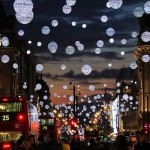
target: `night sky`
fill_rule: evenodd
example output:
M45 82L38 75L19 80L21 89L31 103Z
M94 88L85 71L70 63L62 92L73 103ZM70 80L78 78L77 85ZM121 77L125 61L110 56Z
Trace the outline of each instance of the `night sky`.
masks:
M138 38L131 36L133 32L139 33L139 27L138 18L134 14L135 8L140 7L144 9L144 5L147 0L124 0L122 5L119 9L115 9L106 7L107 0L77 0L75 5L73 5L71 13L67 14L63 13L62 9L66 2L65 0L32 0L34 7L33 6L34 19L28 24L22 24L17 21L16 28L16 34L20 30L25 31L23 36L18 35L18 39L27 41L31 39L32 43L30 45L31 49L29 50L34 51L37 60L37 64L42 64L44 68L42 71L44 80L46 81L50 88L51 97L52 103L69 103L68 97L73 93L71 89L70 81L75 81L76 88L80 85L80 90L82 101L86 101L89 97L90 101L95 101L94 96L104 94L104 92L115 92L116 82L116 78L117 78L121 68L125 68L128 75L131 72L130 63L137 60L133 57ZM16 15L13 6L14 0L1 0L4 6L7 15ZM56 42L58 46L56 53L51 53L47 45L52 41ZM88 75L84 75L80 69L86 64L92 67L92 72ZM101 39L104 43L104 47L98 47L102 50L100 54L95 54L95 49L98 48L97 43ZM66 47L73 46L75 50L74 54L70 55L66 53ZM50 33L46 35L41 32L43 26L48 26L50 29ZM106 35L106 30L109 28L113 28L115 32L113 36ZM76 45L78 40L84 47L82 51L78 49ZM52 25L52 20L57 20L59 25L55 27ZM102 22L102 16L108 16L108 22ZM64 70L60 68L62 64L66 65L66 69ZM93 91L89 90L90 85L96 88ZM38 47L36 42L41 42L42 46ZM114 38L114 43L110 43L110 38ZM75 26L71 25L73 21L77 24ZM126 40L126 43L122 44L121 40ZM126 80L130 80L130 76L126 76ZM63 85L67 85L67 89L63 89ZM123 50L126 55L120 55ZM83 27L85 23L86 28Z

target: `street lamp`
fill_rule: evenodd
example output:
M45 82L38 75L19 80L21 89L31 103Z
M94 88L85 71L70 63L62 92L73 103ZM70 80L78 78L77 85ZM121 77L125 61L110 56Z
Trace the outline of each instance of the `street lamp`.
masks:
M76 96L75 92L76 90L75 85L75 81L73 79L73 90L72 88L73 92L73 110L74 118L76 118ZM72 85L72 82L70 82L70 85Z

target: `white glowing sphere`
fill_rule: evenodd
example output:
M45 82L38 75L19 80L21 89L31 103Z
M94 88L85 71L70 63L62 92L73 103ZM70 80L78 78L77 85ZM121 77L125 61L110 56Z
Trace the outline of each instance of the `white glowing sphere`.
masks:
M129 98L128 94L123 94L123 99L126 100Z
M126 39L122 39L121 42L122 44L126 44L127 40L126 42Z
M43 65L41 64L37 64L36 67L37 72L38 71L42 71L43 69Z
M10 59L11 58L7 55L3 55L1 58L1 61L4 63L8 63Z
M133 32L132 31L131 36L135 38L136 36L137 38L138 34L137 32Z
M109 41L110 43L114 43L114 39L112 38L110 38Z
M72 23L72 26L76 26L76 22L74 20Z
M17 13L15 14L16 18L18 21L19 22L22 24L27 24L31 22L34 16L33 12L32 12L25 14L21 14Z
M109 0L109 2L110 6L114 9L118 9L122 6L123 2L123 0Z
M24 31L23 30L19 30L18 33L19 36L23 36L24 35Z
M132 69L136 69L138 66L136 62L131 62L130 65L131 70Z
M86 113L86 117L89 117L91 115L88 113Z
M104 15L102 16L101 17L101 21L103 22L107 22L108 21L108 17Z
M150 42L150 32L148 31L146 31L142 33L141 36L142 41L146 42Z
M117 87L121 86L121 84L122 83L118 82L116 84Z
M37 46L39 47L43 44L41 42L37 42Z
M45 34L46 35L50 33L50 28L47 26L43 26L41 30L42 34Z
M34 98L34 96L32 95L30 95L30 98Z
M150 61L150 56L145 54L145 55L142 56L142 61L146 63Z
M83 44L79 44L78 43L77 48L79 51L83 51L84 49L84 45Z
M30 40L29 39L28 44L31 44L33 42Z
M109 1L106 3L106 7L108 8L111 8Z
M86 24L82 24L82 28L86 28Z
M93 101L89 100L88 99L88 103L91 103Z
M30 99L30 102L33 102L33 99Z
M58 25L58 21L56 20L52 20L51 24L52 24L53 27L57 27Z
M66 52L69 56L70 55L74 54L75 50L76 49L72 46L67 46L66 48Z
M113 36L115 34L115 30L113 28L109 28L106 30L106 34L109 36Z
M97 97L97 99L100 99L101 97L102 96L98 94Z
M112 63L110 63L109 62L108 67L112 67Z
M63 85L63 89L67 89L67 85Z
M139 104L138 100L137 102L136 100L135 104Z
M144 9L146 14L150 14L150 1L147 1L144 5Z
M48 44L48 49L49 49L51 53L56 53L56 52L58 48L58 46L56 42L52 41Z
M137 17L142 17L144 13L144 12L143 8L139 7L136 7L134 11L134 15Z
M43 101L38 102L41 104L39 105L43 105Z
M98 40L96 44L98 47L103 47L104 46L104 42L102 40Z
M59 95L56 93L54 93L54 97L57 97Z
M37 85L36 83L36 89L39 90L42 88L42 85L38 83Z
M95 54L100 54L101 53L101 49L99 48L95 48Z
M133 96L129 96L129 100L133 100Z
M61 67L62 70L65 70L66 69L66 65L64 64L62 64Z
M84 75L89 75L91 73L92 69L90 65L87 64L83 66L81 70Z
M9 45L9 39L6 37L2 37L1 41L3 46L5 46L5 47Z
M120 107L124 107L125 106L122 102L120 105Z
M62 9L62 10L64 14L68 14L71 13L72 9L73 8L69 5L64 5Z
M31 12L33 8L33 4L31 0L15 0L13 4L14 10L17 12L15 13L24 14Z
M45 105L45 109L49 109L50 108L49 105Z
M17 69L18 68L18 64L16 63L14 63L13 66L14 69Z
M89 88L90 91L94 91L95 90L95 86L94 85L90 85Z
M48 98L47 94L46 96L45 94L43 97L44 100L47 100Z
M23 85L23 89L27 89L27 84L25 82Z
M126 54L125 53L124 51L121 51L121 54L122 56Z
M75 5L76 1L77 0L66 0L66 4L71 6Z
M85 98L87 98L87 95L82 96Z
M29 54L32 52L29 50L27 50L26 53Z
M120 89L117 89L116 92L117 93L119 94L121 92Z
M74 96L70 95L72 96L69 96L69 101L73 102L74 100Z
M120 109L121 112L125 112L125 109L123 108Z

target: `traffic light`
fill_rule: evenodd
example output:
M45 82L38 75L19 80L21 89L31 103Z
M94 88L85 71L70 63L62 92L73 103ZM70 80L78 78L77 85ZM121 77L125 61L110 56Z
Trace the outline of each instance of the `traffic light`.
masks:
M147 124L146 122L144 125L144 133L147 134L148 134L149 126L148 122Z

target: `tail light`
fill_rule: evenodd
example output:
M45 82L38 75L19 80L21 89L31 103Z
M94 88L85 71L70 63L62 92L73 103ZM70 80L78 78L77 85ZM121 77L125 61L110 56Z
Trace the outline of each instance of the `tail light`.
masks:
M3 102L7 102L8 100L8 98L3 98Z
M11 148L11 144L10 143L6 143L2 145L2 149L5 150L10 150Z
M18 114L17 119L20 121L24 120L24 115L22 114Z

